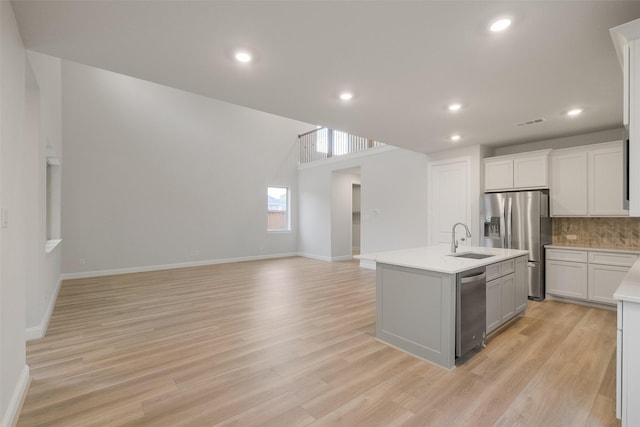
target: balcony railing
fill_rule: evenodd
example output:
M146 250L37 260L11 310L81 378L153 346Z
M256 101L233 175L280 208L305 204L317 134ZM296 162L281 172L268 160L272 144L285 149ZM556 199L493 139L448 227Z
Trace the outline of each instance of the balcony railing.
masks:
M299 139L300 153L300 164L308 163L332 157L344 155L382 146L386 144L381 142L340 131L323 127L298 135Z

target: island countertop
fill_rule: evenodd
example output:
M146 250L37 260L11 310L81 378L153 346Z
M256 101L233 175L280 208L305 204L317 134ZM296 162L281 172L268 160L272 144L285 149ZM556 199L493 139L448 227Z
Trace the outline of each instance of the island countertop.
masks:
M414 248L366 254L362 254L354 258L368 261L443 273L454 274L475 268L518 257L530 253L525 250L508 249L466 246L458 248L457 254L462 254L470 252L492 255L491 257L480 259L474 259L455 257L447 246L427 246Z

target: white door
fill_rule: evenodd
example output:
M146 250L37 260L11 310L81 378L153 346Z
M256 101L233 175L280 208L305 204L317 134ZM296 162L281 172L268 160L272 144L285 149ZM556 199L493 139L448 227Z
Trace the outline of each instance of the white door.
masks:
M468 177L469 173L469 159L458 159L447 162L434 162L429 164L429 184L428 209L429 241L431 245L451 245L451 227L458 222L465 223L471 230L472 226L468 197L469 191ZM460 226L456 229L459 245L471 245L471 240L467 239L463 242L460 238L466 238L464 228Z

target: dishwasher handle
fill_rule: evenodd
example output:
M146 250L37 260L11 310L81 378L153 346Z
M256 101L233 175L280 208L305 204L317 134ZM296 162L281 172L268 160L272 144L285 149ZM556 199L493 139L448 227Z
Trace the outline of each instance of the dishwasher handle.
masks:
M465 284L484 280L486 277L486 272L482 272L482 273L476 275L470 276L466 276L461 278L460 281L461 284Z

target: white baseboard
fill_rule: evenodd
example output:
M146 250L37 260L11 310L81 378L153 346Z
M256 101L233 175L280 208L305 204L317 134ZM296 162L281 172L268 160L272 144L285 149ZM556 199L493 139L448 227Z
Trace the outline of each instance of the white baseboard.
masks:
M57 298L61 285L63 279L59 277L59 279L55 289L51 296L47 309L43 315L43 317L41 320L40 325L34 327L30 327L26 329L25 337L27 341L43 338L46 334L48 327L55 305Z
M298 253L298 257L299 256L312 259L324 261L328 261L328 262L332 261L331 257L322 256L313 254L305 253Z
M62 280L89 278L125 274L145 272L183 268L203 266L239 262L251 261L298 256L298 253L293 252L289 253L269 254L245 257L230 258L199 261L180 263L148 266L127 268L104 270L62 274Z
M376 262L371 260L360 259L360 264L358 265L362 268L372 269L375 270L376 268Z
M346 256L331 257L331 261L344 261L351 260L353 259L353 255L344 255Z
M16 425L19 417L20 412L30 384L31 379L29 371L29 367L25 364L10 399L8 406L4 415L0 421L0 427L12 427Z

